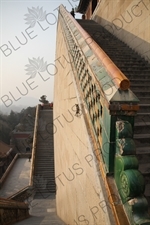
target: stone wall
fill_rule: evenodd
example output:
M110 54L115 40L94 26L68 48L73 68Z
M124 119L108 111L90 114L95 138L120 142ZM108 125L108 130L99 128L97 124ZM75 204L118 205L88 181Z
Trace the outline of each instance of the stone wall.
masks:
M107 0L101 0L98 5L92 17L90 17L103 26L120 39L126 43L132 48L134 49L147 60L150 61L150 1L148 0L117 0L113 1Z
M75 104L79 104L80 110L83 103L80 97L74 77L75 70L74 69L70 62L69 55L63 35L60 23L58 23L57 31L56 70L54 88L54 141L55 163L55 174L57 189L56 195L57 211L58 216L69 225L82 225L86 224L93 225L111 225L115 224L109 201L109 196L107 196L103 181L99 169L98 165L93 153L94 149L84 118L83 112L80 112L80 116L75 116L76 112L76 108Z

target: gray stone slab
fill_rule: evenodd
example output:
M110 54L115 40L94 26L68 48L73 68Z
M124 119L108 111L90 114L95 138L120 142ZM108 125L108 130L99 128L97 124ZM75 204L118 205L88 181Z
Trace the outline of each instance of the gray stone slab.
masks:
M30 170L31 162L26 158L18 158L9 174L1 189L0 190L0 197L6 198L12 195L22 189L28 185L29 185Z
M30 213L31 217L27 219L17 223L14 224L17 225L67 225L57 216L56 211L56 205L55 194L51 194L48 198L41 198L41 196L39 195L35 196L35 198L31 201L29 205L30 209Z

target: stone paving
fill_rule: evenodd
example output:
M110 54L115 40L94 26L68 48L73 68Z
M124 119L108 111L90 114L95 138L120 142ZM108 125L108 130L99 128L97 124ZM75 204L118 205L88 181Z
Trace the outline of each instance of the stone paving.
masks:
M31 162L26 158L18 158L16 161L4 183L1 189L0 190L0 197L5 198L7 198L25 187L29 185L30 169Z
M43 194L36 194L33 198L33 196L26 202L29 204L30 212L29 210L30 217L27 219L16 223L16 225L67 225L57 216L56 209L56 205L55 194L46 193L45 195ZM30 167L31 163L27 158L18 158L8 176L4 184L0 190L0 197L6 198L13 194L17 192L21 189L25 187L29 184L30 171Z
M56 207L55 194L50 194L48 197L44 198L38 194L38 196L36 195L33 200L31 200L29 204L30 210L29 212L31 216L27 219L17 223L14 224L17 225L67 225L57 216L56 211Z

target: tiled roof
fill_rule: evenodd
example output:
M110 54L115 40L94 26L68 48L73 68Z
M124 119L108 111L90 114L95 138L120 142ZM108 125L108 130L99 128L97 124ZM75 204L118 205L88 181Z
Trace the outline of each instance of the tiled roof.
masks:
M3 142L1 140L0 143L0 157L4 156L10 149L11 147Z

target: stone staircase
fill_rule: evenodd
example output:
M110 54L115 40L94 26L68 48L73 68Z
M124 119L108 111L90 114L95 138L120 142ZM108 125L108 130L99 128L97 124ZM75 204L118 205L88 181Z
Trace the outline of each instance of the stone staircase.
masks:
M54 154L53 133L53 110L48 109L47 109L40 110L39 115L38 133L37 136L37 147L35 161L35 169L34 180L34 184L36 188L36 193L40 194L43 196L56 192L55 180L54 169Z
M134 51L124 43L101 26L94 21L90 20L77 20L78 22L90 35L105 52L122 72L127 76L131 83L131 87L130 88L133 92L140 100L140 110L135 118L134 135L134 140L136 144L136 155L139 161L139 169L142 173L145 179L146 188L145 189L145 196L149 203L149 210L150 208L150 64L143 58Z
M23 221L16 223L16 225L50 225L48 224L55 225L66 225L57 215L56 210L56 200L55 196L56 190L55 182L54 165L54 156L53 133L53 110L46 108L39 110L39 120L38 127L37 142L37 146L35 158L35 166L34 181L35 193L34 197L30 199L29 204L30 212L29 210L30 217Z

